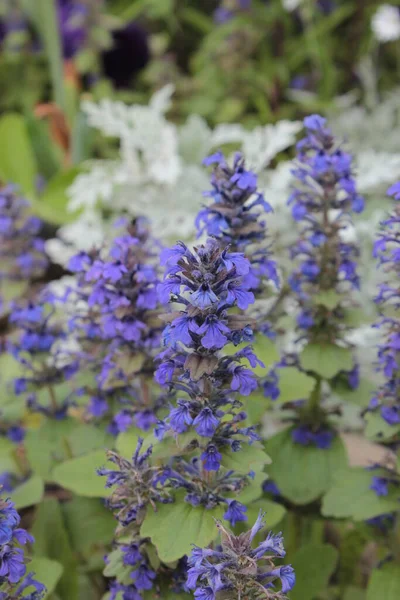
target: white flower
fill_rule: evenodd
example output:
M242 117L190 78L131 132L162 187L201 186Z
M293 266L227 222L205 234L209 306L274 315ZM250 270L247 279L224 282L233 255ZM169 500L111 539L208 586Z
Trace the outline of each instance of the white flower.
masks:
M400 154L393 154L386 152L376 152L373 148L359 153L356 157L356 178L358 189L361 193L367 192L377 187L384 186L386 187L392 183L400 177Z
M371 25L372 30L377 40L383 43L400 39L400 14L397 7L388 4L384 4L379 8L372 18Z
M53 262L66 266L70 258L76 254L81 250L88 251L101 245L104 239L105 233L105 228L100 215L94 211L89 211L79 216L77 220L70 224L64 226L59 229L57 238L47 240L45 244L46 252Z
M297 8L299 7L302 2L302 0L282 0L283 7L288 11L293 11Z

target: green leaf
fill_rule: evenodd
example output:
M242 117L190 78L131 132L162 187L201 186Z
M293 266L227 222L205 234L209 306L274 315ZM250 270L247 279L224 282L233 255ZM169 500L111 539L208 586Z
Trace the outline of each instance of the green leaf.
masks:
M302 399L307 399L310 395L316 383L315 379L303 373L294 367L287 367L278 370L280 395L276 401L284 403Z
M253 370L257 376L262 377L266 376L271 368L280 358L278 350L274 342L264 335L258 334L255 338L253 345L254 352L260 360L264 363L265 367L261 367L257 365Z
M76 421L72 419L59 420L61 421L48 420L38 429L28 431L25 438L25 446L28 460L34 473L40 475L45 481L49 481L51 475L51 471L55 463L63 460L67 457L70 450L68 443L68 437L76 425Z
M272 463L268 469L268 474L274 481L284 497L296 504L301 505L307 504L321 497L331 486L335 472L347 466L347 457L345 448L340 438L336 437L333 441L330 448L322 450L313 446L302 446L293 442L290 428L274 436L267 441L266 448L272 459Z
M141 527L141 537L150 537L152 542L156 547L160 560L167 563L177 560L186 554L190 553L192 544L205 547L216 538L218 531L215 524L214 518L221 518L224 511L222 507L209 510L201 506L195 507L183 501L183 497L178 496L174 504L159 504L156 512L149 508Z
M117 548L108 554L108 560L106 565L103 571L104 577L114 577L121 583L129 583L129 581L132 570L131 566L124 564L123 559L123 553L121 549Z
M34 209L36 214L43 219L59 225L71 222L77 217L78 212L68 212L67 207L69 199L66 192L80 171L77 166L66 171L61 172L55 175L49 182L39 200L34 203Z
M362 589L354 586L351 586L347 587L344 593L343 600L365 600L365 591Z
M342 298L342 296L333 290L327 290L329 291L324 291L317 294L313 297L313 303L318 305L322 305L329 309L333 309L338 305Z
M397 600L400 596L400 566L392 564L388 564L379 569L374 569L370 578L367 590L366 600L376 600L380 599L385 600Z
M106 461L105 450L97 450L88 454L68 460L56 466L52 472L51 477L54 482L82 496L89 497L105 497L110 494L110 490L105 488L106 478L102 477L97 474L97 469L104 465Z
M299 549L294 556L290 557L290 561L296 573L296 584L290 594L291 600L309 600L324 592L335 569L338 558L338 552L333 546L326 544L308 544Z
M77 553L89 555L94 552L97 546L103 554L104 552L104 547L111 543L115 529L115 519L110 511L106 508L101 500L92 498L74 497L72 500L62 505L63 513L73 548Z
M42 478L38 475L34 475L21 485L17 487L9 494L12 500L15 504L18 510L37 504L42 500L44 492L44 483Z
M337 346L333 344L325 344L309 343L300 354L300 364L303 369L316 373L325 379L332 379L339 371L350 371L353 367L353 358L351 349Z
M113 446L114 441L113 438L102 429L89 424L78 423L72 431L67 437L67 440L71 451L74 457L87 453L93 450L102 449Z
M258 472L258 471L263 470L264 465L272 463L270 458L263 449L255 444L250 445L248 444L243 444L240 450L236 452L232 452L231 448L223 450L222 455L222 460L221 462L222 466L229 470L232 469L236 472L246 474L252 471Z
M367 379L361 379L359 385L356 389L352 389L347 385L341 384L335 385L334 392L343 400L347 402L351 402L358 405L362 407L368 406L371 399L372 394L376 389L376 382L372 382Z
M53 96L56 104L64 111L66 110L65 94L63 76L64 70L63 65L60 34L60 29L58 24L56 0L36 0L37 8L37 14L39 15L38 24L39 30L44 43L48 60L50 67L51 79L53 90Z
M268 530L274 527L281 522L286 513L285 507L278 503L262 498L249 505L247 513L248 518L247 522L243 524L244 530L246 530L253 525L257 518L260 510L265 512L266 529ZM239 501L242 501L241 497Z
M35 539L34 549L35 555L41 558L46 557L56 560L63 566L63 573L57 585L57 592L63 600L68 600L76 598L78 582L77 575L77 562L71 548L68 536L62 517L60 505L56 499L52 498L46 498L39 506L36 513L32 533Z
M63 566L57 561L42 557L35 556L28 564L28 572L35 572L35 579L45 585L47 590L43 600L49 598L56 587L63 573ZM32 592L34 588L27 588L27 592Z
M374 413L368 413L364 416L367 423L365 431L365 435L370 439L379 442L392 439L400 430L400 424L391 425L384 420L378 412Z
M37 167L35 157L31 145L25 121L23 117L18 114L9 113L0 118L0 138L2 142L0 150L0 177L6 183L12 183L19 186L21 192L33 198L35 194L35 187L37 171Z
M322 502L322 514L327 517L342 518L352 518L356 521L363 521L377 516L386 513L398 510L398 493L394 492L389 492L388 496L377 496L375 492L370 489L372 473L361 468L355 469L348 468L336 472L332 484L331 488L325 495Z

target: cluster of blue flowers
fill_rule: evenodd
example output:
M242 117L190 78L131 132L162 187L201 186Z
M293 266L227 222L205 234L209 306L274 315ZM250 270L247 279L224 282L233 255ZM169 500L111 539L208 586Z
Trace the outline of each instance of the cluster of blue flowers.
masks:
M0 600L37 600L43 598L45 591L45 586L34 579L34 573L27 573L26 562L23 549L19 546L34 542L33 537L23 529L19 527L20 521L20 517L15 508L14 503L7 499L0 498Z
M39 234L41 226L41 220L29 213L29 203L24 199L18 196L14 187L9 185L0 189L0 235L1 239L0 252L0 287L6 291L9 285L12 291L14 283L22 283L26 285L28 281L38 279L47 268L48 262L44 252L44 243ZM0 296L0 314L8 309L8 302Z
M72 379L79 369L79 362L76 358L65 351L61 342L65 342L66 334L55 314L54 306L52 306L53 296L48 289L44 289L38 297L36 303L26 302L18 302L13 305L9 319L15 329L8 342L8 350L20 364L23 370L23 375L14 379L14 392L18 395L25 395L27 406L31 412L39 412L49 418L62 419L67 416L69 408L75 404L72 383L70 393L61 395L56 393L56 387ZM16 443L24 438L21 430L21 439L15 439Z
M239 152L235 155L232 168L228 163L220 151L206 158L204 162L205 166L214 165L214 169L211 177L212 189L203 195L211 199L213 203L199 211L196 220L196 225L199 235L204 232L218 240L222 249L229 247L231 251L242 252L250 262L250 268L247 273L243 275L242 285L246 290L251 290L257 295L264 293L263 284L267 281L271 281L277 286L279 282L275 262L271 257L270 249L268 244L266 223L261 218L262 214L272 212L272 208L266 201L263 195L257 188L257 175L246 168L243 156Z
M374 257L379 260L379 264L385 274L385 281L380 286L379 293L375 299L383 315L381 319L376 325L381 330L384 341L379 347L378 354L378 371L382 373L385 380L372 399L369 408L374 411L378 411L386 423L397 428L397 432L400 428L400 402L399 398L400 380L399 360L400 342L400 319L392 314L384 315L385 310L398 311L400 306L398 291L398 280L400 272L400 204L396 203L392 212L386 220L381 223L381 229L374 247ZM394 197L396 201L400 199L400 182L388 189L388 194Z
M189 502L210 507L220 500L220 493L223 489L236 490L243 486L243 479L229 472L221 478L211 478L213 489L210 489L210 479L205 473L220 470L223 449L240 450L241 441L256 441L258 437L253 427L241 427L240 423L247 419L237 395L248 396L257 388L257 380L252 370L240 363L246 358L253 367L260 363L249 345L230 356L222 351L229 345L252 340L251 319L242 314L232 313L230 309L237 307L244 311L254 300L254 294L242 283L250 268L250 263L242 253L221 250L219 243L210 237L205 243L191 251L181 242L162 253L161 259L166 268L164 280L159 287L161 300L166 301L170 296L176 310L165 316L169 323L164 332L164 344L168 347L160 354L161 362L155 373L156 381L174 391L177 396L176 405L172 406L167 418L157 424L156 435L161 439L167 430L176 435L192 432L192 447L200 449L201 469L199 460L194 458L190 464L178 460L173 470L167 469L166 476L172 477L175 486L181 485L189 492L186 497ZM231 504L225 518L237 520L237 509L242 513L239 503Z
M289 283L301 303L302 310L297 320L298 327L308 331L308 339L322 339L333 342L340 337L339 316L335 314L335 307L326 307L323 303L323 293L336 292L339 296L337 304L343 305L349 290L359 287L356 259L359 253L356 244L343 240L343 233L352 222L351 215L362 211L364 207L364 199L358 194L352 172L352 156L339 147L326 123L326 119L316 115L305 118L306 137L297 143L297 161L293 173L297 181L289 200L294 220L302 224L300 239L291 250L291 258L297 260L299 265L290 276Z
M292 208L292 216L301 226L299 239L291 249L291 259L298 264L287 280L299 307L297 318L298 338L297 342L329 344L348 347L345 336L348 330L343 318L346 309L354 303L351 293L359 287L356 261L359 251L356 244L346 240L346 229L352 226L352 214L362 212L365 200L358 194L352 171L352 156L341 148L336 141L324 118L313 115L303 120L307 135L297 143L297 158L293 173L295 181L288 203ZM292 431L293 441L304 446L313 446L323 449L329 448L334 437L334 431L329 422L329 413L322 409L320 401L322 391L320 377L316 376L316 386L313 401L308 404L306 400L300 398L294 405L296 426ZM279 369L289 366L300 368L298 356L294 354L284 357L270 373L263 386L265 395L275 400L279 397ZM359 385L359 369L354 360L352 369L338 374L335 378L344 378L351 390Z
M81 253L70 260L69 267L77 276L78 286L73 292L82 308L78 313L73 305L74 314L69 321L69 329L81 349L78 355L82 370L84 365L86 373L93 373L93 379L86 385L90 398L87 408L88 417L96 420L103 417L108 420L108 430L115 435L125 431L134 424L147 432L156 421L155 413L164 402L162 396L152 390L154 356L159 349L163 324L157 317L158 299L157 295L158 275L155 258L159 245L149 234L148 223L140 218L130 223L124 221L124 232L113 240L110 247L98 249L88 253Z
M147 510L156 510L156 502L169 503L174 501L168 489L163 485L163 478L159 467L151 466L149 461L152 451L152 446L142 453L143 439L139 439L131 462L112 452L108 453L108 459L116 465L116 469L99 468L99 475L107 477L106 487L115 488L107 503L113 511L119 523L116 533L116 548L113 552L119 553L126 572L110 584L110 600L115 599L120 592L123 598L135 600L141 600L143 592L151 589L159 583L156 579L157 573L151 566L149 558L146 552L146 541L140 537L140 528ZM176 570L170 570L170 580L175 578L179 589L178 581L183 579L180 573L183 564L179 564ZM112 559L111 555L105 559L107 564ZM118 542L118 537L122 537L124 541Z
M284 599L295 583L295 574L291 565L275 566L273 562L275 558L284 558L285 552L281 534L274 535L270 532L265 540L258 544L256 548L252 547L253 538L265 527L264 515L261 511L251 530L236 536L224 528L222 523L216 522L221 535L221 546L214 549L203 549L195 546L188 560L189 567L187 585L190 589L195 589L194 596L197 600L216 600L218 593L229 593L229 597L254 599L261 598L267 598L271 600ZM279 579L281 583L281 590L275 591L275 584Z

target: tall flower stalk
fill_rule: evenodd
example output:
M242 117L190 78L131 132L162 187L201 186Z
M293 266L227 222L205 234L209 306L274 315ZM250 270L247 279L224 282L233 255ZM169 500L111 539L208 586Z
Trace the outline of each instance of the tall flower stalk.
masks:
M229 505L224 517L232 522L245 519L245 509L235 500L225 500L223 492L239 491L247 478L235 476L232 472L220 474L222 453L240 451L241 443L259 439L254 428L240 425L247 418L238 395L248 396L258 387L254 372L242 364L246 358L253 367L260 363L249 345L230 355L224 352L226 346L252 340L252 320L244 314L239 314L230 309L239 308L244 312L254 300L254 295L242 282L249 272L251 263L240 253L221 249L218 241L209 237L205 244L197 247L192 251L182 242L163 252L161 258L166 267L164 280L160 285L160 297L163 302L170 296L173 311L164 318L169 322L164 332L165 349L155 375L157 382L175 391L177 400L164 421L158 424L156 434L161 438L168 430L175 436L190 434L190 449L198 451L190 465L179 459L165 473L174 484L187 490L186 500L194 505L203 504L209 509L223 501Z
M44 243L39 234L41 226L41 220L29 213L29 203L24 199L16 194L14 186L8 185L0 189L0 314L7 311L11 300L29 292L29 281L37 279L43 274L47 267L48 261L44 252Z
M371 400L369 410L379 413L385 424L389 426L388 437L389 441L397 441L400 428L400 371L399 367L400 349L399 286L398 282L400 271L400 205L396 202L400 200L400 182L389 188L388 195L393 196L396 203L390 215L381 224L381 228L374 246L374 257L378 259L380 268L384 275L384 281L380 285L378 294L375 299L382 316L375 326L381 330L382 342L378 348L378 357L377 370L385 379Z
M86 253L82 252L70 260L69 267L77 276L77 285L72 291L80 310L73 306L73 315L69 322L69 328L80 349L78 353L81 371L89 375L86 381L82 381L85 392L90 398L85 410L85 418L96 421L102 419L107 421L109 431L115 435L125 431L133 425L145 431L149 430L156 422L156 412L164 402L162 396L152 382L154 371L153 360L161 345L161 334L164 324L158 319L159 308L157 289L159 278L156 261L159 244L150 235L148 224L144 219L139 218L129 223L125 221L122 234L116 236L110 245Z
M352 156L341 148L322 117L315 115L305 118L306 136L297 145L297 158L293 172L295 183L289 202L295 222L300 224L300 236L298 241L291 249L291 259L297 264L289 278L289 284L298 306L296 344L303 348L299 358L295 355L286 356L278 367L298 365L316 378L315 388L308 402L299 402L295 407L298 425L292 432L294 441L304 445L311 444L321 448L328 448L334 435L326 413L321 406L323 380L330 380L342 373L352 388L358 386L358 368L346 338L349 330L344 318L346 310L354 303L353 292L359 288L359 278L357 272L357 259L359 252L356 244L346 239L346 230L352 225L352 214L362 212L364 204L363 198L358 194L352 171ZM326 360L337 360L338 368L315 370L307 358L313 353L319 354L324 351L328 352ZM265 386L266 394L274 399L279 396L278 371L274 371Z

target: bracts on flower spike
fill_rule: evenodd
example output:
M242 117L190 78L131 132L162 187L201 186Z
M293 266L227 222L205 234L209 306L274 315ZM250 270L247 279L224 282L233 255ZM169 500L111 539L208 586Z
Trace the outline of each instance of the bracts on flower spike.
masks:
M274 535L270 532L264 541L254 547L253 542L254 538L264 527L264 515L261 511L251 530L236 536L217 521L217 526L221 535L221 547L216 549L194 547L188 561L189 567L187 584L189 588L195 590L194 597L198 600L251 600L282 600L295 584L295 574L293 568L289 565L275 566L275 560L285 557L282 534ZM276 590L276 583L280 582L281 590Z

